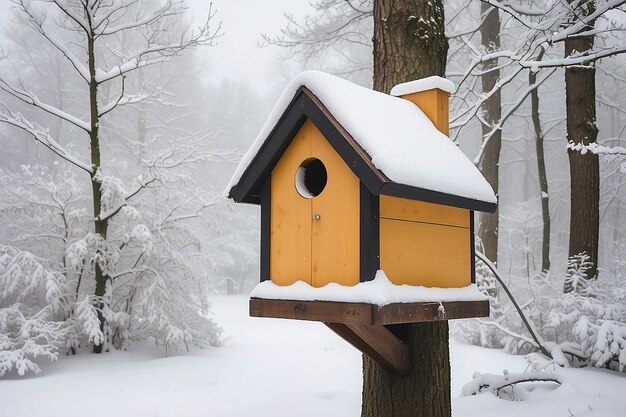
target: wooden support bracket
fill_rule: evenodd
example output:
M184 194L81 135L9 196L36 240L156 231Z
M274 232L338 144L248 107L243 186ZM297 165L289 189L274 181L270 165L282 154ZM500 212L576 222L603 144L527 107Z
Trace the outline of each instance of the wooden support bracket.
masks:
M489 315L489 304L487 300L475 301L426 302L408 303L397 303L381 306L365 303L332 302L328 301L306 301L251 298L250 303L250 316L320 321L349 343L385 368L401 374L407 374L410 370L409 353L408 346L385 326L419 322L477 317L485 317Z
M381 325L348 324L342 323L327 323L325 325L357 349L374 360L386 369L405 375L409 373L410 369L409 347L399 339L390 331L385 327Z

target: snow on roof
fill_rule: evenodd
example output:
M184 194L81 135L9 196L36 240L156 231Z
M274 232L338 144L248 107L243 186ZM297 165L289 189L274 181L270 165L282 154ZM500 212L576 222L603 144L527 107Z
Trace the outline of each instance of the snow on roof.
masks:
M300 86L305 86L322 102L335 118L370 156L374 165L393 182L492 203L497 201L492 189L476 167L448 137L439 131L422 111L410 101L365 88L335 76L319 71L305 71L296 76L286 87L254 142L241 160L227 188L227 193L237 184L288 106Z
M360 282L354 286L345 286L335 283L330 283L321 288L316 288L303 281L298 281L288 286L280 286L268 280L260 282L249 295L253 298L288 300L309 301L325 301L367 303L381 306L396 303L431 302L462 301L479 301L488 299L474 284L459 288L441 288L405 285L396 285L391 282L382 270L378 270L373 281Z
M424 91L434 89L439 89L453 95L455 89L454 84L448 80L438 76L432 76L425 78L399 84L395 86L391 89L390 95L395 96L400 96Z

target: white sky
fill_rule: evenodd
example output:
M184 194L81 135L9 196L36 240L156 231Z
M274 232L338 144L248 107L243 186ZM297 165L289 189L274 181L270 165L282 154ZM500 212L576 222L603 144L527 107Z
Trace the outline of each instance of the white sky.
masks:
M273 48L260 48L256 45L261 41L261 33L275 34L285 25L284 13L302 14L308 5L309 0L213 0L213 7L218 11L214 22L222 21L223 36L219 39L217 47L205 49L212 64L212 70L215 76L224 76L232 78L241 78L257 82L259 78L264 78L268 67L275 52ZM206 16L208 8L208 0L190 0L190 4L198 23Z
M218 78L244 79L258 83L265 84L269 75L267 69L270 65L275 52L275 48L260 48L256 46L261 40L261 33L275 34L285 25L284 13L301 14L307 9L310 0L213 0L213 8L218 11L214 19L216 24L221 21L224 35L219 39L216 47L204 49L211 64L211 78ZM200 24L206 16L210 2L206 0L188 0L196 25ZM0 0L0 26L4 26L11 13L11 0Z

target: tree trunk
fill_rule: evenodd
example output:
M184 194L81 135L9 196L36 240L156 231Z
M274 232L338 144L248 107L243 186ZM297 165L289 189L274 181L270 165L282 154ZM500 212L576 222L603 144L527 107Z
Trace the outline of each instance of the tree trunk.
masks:
M403 376L385 370L367 356L363 355L363 372L364 376L362 410L362 417L381 417L392 416L396 417L431 416L451 416L449 337L447 321L436 321L402 326L402 340L409 345L411 358L411 374Z
M597 272L599 228L599 156L591 152L584 153L570 149L568 152L570 165L571 187L571 194L569 256L575 255L585 252L590 256L591 267L589 271L589 278L596 276ZM567 125L567 140L576 144L588 145L596 142L598 131L596 123L595 93L595 69L592 63L582 67L569 66L565 70L566 103ZM582 53L592 48L594 43L594 35L574 37L565 40L565 57L576 51ZM576 7L577 16L583 16L594 12L594 6L591 1ZM593 27L585 27L581 31L588 31Z
M499 129L492 133L493 126L501 121L501 94L499 89L485 101L482 108L484 121L481 125L484 142L488 134L492 136L484 146L483 154L478 167L497 195L499 190L499 162L503 132ZM479 213L478 234L484 249L484 253L493 263L497 265L498 243L499 210L497 208L495 213ZM498 10L487 3L481 2L481 17L486 16L480 28L482 46L485 52L492 52L500 49L500 19ZM481 77L483 94L493 89L500 77L497 58L484 63L483 68L484 73Z
M451 417L449 342L448 325L447 321L396 326L392 330L409 346L412 371L409 375L402 376L385 370L367 356L363 356L363 378L362 417L399 417L420 416ZM433 75L444 76L448 45L444 30L444 12L442 0L374 0L374 89L388 93L395 84Z
M96 69L95 58L95 49L93 36L88 38L88 63L90 75L89 88L90 116L90 149L91 163L94 170L91 180L94 220L94 229L96 234L100 235L102 239L106 241L108 225L108 221L99 219L101 212L101 180L99 176L99 171L101 163L99 136L98 84L95 78ZM106 282L108 278L98 263L96 261L95 268L95 295L97 314L100 325L100 330L104 335L105 325L105 319L102 312L104 305L104 298L106 291ZM102 353L103 342L93 344L93 353Z
M374 89L388 93L394 85L432 75L444 75L448 46L444 31L444 13L442 0L427 1L423 0L375 0L374 5L373 71Z
M540 117L538 88L531 90L531 116L535 133L536 156L538 171L538 176L541 195L541 200L543 227L542 250L542 257L541 268L542 272L547 272L550 268L550 222L549 203L548 184L545 164L544 145L544 138L541 126ZM536 84L536 72L529 71L529 85ZM539 60L544 55L542 51Z

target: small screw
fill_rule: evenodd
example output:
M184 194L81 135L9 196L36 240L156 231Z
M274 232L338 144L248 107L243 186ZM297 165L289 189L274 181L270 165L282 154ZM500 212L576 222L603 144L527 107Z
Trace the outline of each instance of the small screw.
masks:
M316 214L313 216L313 220L315 221L319 221L321 218L322 217L318 214Z

